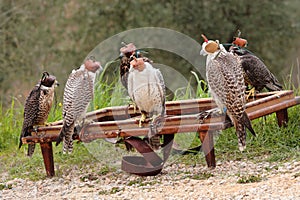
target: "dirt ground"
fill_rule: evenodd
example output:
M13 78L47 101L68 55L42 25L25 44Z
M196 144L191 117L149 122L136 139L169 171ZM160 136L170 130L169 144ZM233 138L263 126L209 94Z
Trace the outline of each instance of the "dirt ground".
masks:
M6 187L0 191L0 199L106 199L206 199L292 199L300 199L300 161L279 164L263 162L259 163L255 163L248 161L236 161L230 162L217 163L217 167L212 170L200 165L192 166L187 166L183 164L168 164L159 175L152 177L141 177L129 174L119 170L102 175L95 172L95 169L101 166L89 166L85 169L74 169L68 172L64 175L60 175L52 178L46 178L43 180L33 181L21 179L16 179L4 182L6 174L3 174L0 183Z

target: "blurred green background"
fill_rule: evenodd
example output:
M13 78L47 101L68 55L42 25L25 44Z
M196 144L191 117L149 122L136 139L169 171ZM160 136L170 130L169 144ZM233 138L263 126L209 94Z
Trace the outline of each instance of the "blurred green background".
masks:
M1 101L4 106L9 105L12 97L16 97L22 104L29 92L36 83L43 71L48 71L56 76L62 86L58 90L58 99L61 99L64 85L72 69L79 67L83 60L96 45L108 38L123 31L141 27L159 27L168 28L185 34L202 44L201 33L205 34L212 39L219 39L221 43L229 43L236 34L237 29L242 30L242 37L247 38L249 44L248 49L264 60L271 71L283 82L289 75L293 76L293 80L298 83L300 74L299 70L300 36L300 1L296 0L207 0L198 0L182 1L168 0L164 1L158 0L129 1L115 0L96 0L84 1L76 0L64 1L42 0L25 1L9 0L0 0L0 71L0 88ZM193 76L190 72L191 68L186 61L176 55L158 51L154 51L148 56L156 62L166 64L175 68L183 69L182 74L187 77ZM119 52L110 52L118 58Z

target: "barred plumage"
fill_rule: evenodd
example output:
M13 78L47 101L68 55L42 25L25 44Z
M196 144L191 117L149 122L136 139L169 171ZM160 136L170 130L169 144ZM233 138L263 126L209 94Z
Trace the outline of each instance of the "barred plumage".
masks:
M85 117L89 104L93 97L94 91L94 85L96 74L101 68L100 62L96 62L88 58L81 66L78 70L73 70L69 77L65 86L63 100L63 126L60 133L59 137L57 138L56 145L58 145L63 139L63 152L72 153L73 149L73 142L72 137L74 132L74 128L78 125L82 127L84 123Z
M34 126L44 125L47 120L52 104L54 96L54 89L57 84L56 77L51 75L50 76L48 72L44 72L41 79L37 85L33 88L26 100L24 107L24 118L23 125L20 138L19 149L22 145L22 141L21 138L23 137L30 136L33 130ZM34 154L35 144L28 144L28 151L27 155L31 157Z
M211 93L213 98L221 110L222 111L227 113L236 129L236 132L238 139L239 148L242 152L246 147L246 131L245 127L247 127L253 135L256 135L251 125L251 123L245 111L245 88L244 79L239 58L239 57L227 52L223 46L217 42L206 40L202 45L201 55L207 55L206 68L206 74L209 87Z

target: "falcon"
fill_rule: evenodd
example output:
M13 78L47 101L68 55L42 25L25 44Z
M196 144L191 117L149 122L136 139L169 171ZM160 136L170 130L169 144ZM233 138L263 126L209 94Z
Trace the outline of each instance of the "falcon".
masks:
M102 68L99 62L89 58L81 65L79 69L73 70L68 79L65 86L63 98L63 126L60 132L59 136L56 141L56 147L63 140L63 153L72 153L73 149L73 141L72 137L74 133L74 127L82 127L86 124L85 119L85 115L87 111L89 104L93 97L94 91L94 86L96 75Z
M149 117L152 118L150 125L150 129L148 135L150 146L154 149L158 149L160 146L160 137L157 133L157 128L160 120L165 114L165 86L163 77L159 69L154 68L150 62L146 62L143 58L137 58L132 54L132 60L130 63L130 67L128 77L128 92L130 97L139 109L141 113L141 117L139 121L139 126L142 127L142 123Z
M120 49L120 57L119 55L120 61L120 76L122 85L127 89L128 89L128 77L130 66L130 61L134 60L133 59L133 55L136 58L144 58L142 59L146 62L152 63L152 61L141 54L141 50L138 50L134 44L133 43L125 44L124 42L121 44L125 45L121 48Z
M262 60L246 49L244 45L240 42L238 41L246 40L238 37L233 39L235 40L231 43L233 44L230 48L230 52L236 55L240 58L244 76L245 82L247 85L251 85L253 87L249 92L248 98L251 95L255 94L255 90L259 92L264 88L265 88L269 91L279 91L283 89L282 85L281 85L277 79L269 70Z
M208 40L204 35L202 35L204 42L201 49L200 54L204 56L207 55L206 66L206 75L208 83L209 88L212 96L218 107L218 113L226 113L229 117L235 128L238 139L238 146L240 151L243 151L246 147L246 127L255 137L256 135L252 127L251 122L245 110L245 106L246 102L245 97L245 88L244 79L240 62L239 57L232 54L226 51L222 44L217 41ZM213 112L209 110L209 114L213 114ZM199 119L202 115L200 112Z
M24 119L20 138L19 147L20 149L22 145L22 137L31 136L31 132L37 127L35 126L40 126L45 125L53 102L54 96L54 89L58 84L55 76L51 75L47 72L44 72L38 84L36 84L30 93L26 100L24 107ZM30 158L33 154L35 149L35 144L28 144L28 149L27 154Z

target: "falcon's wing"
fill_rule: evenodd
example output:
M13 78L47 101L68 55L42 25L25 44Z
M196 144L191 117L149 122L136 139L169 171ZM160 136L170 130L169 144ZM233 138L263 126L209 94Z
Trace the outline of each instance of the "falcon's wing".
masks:
M244 92L245 90L243 76L238 58L231 54L227 53L220 55L214 59L208 64L207 69L207 76L212 95L215 95L214 99L215 97L221 103L229 110L231 110L233 104L236 106L235 111L240 112L245 108L243 108L244 98Z
M130 71L128 74L128 79L126 80L128 80L127 84L128 88L127 87L129 97L130 97L132 101L135 101L134 97L134 93L133 89L134 91L133 79L133 75Z
M93 80L87 74L82 71L77 70L70 74L70 75L67 81L64 92L63 109L63 115L66 120L67 125L69 126L76 120L75 117L77 117L84 113L90 101L92 100L93 96Z
M163 76L160 70L159 69L155 69L155 76L157 80L158 84L159 82L160 88L159 86L161 97L161 102L163 103L163 107L165 107L165 103L166 93L165 85ZM164 114L164 111L163 112Z
M28 129L32 127L34 125L34 121L36 118L38 114L39 110L39 104L40 90L39 85L36 85L32 90L26 100L24 107L24 118L23 125L20 137L20 140L22 139L21 138L30 135L30 133ZM22 144L22 142L20 141L20 147Z
M258 88L256 89L260 90L264 87L269 84L272 86L268 89L273 90L281 90L282 88L281 84L279 82L276 78L269 70L265 64L257 57L256 56L249 53L241 56L242 66L248 78L249 78L250 84ZM273 84L274 87L272 87Z
M125 56L124 55L121 59L120 64L120 76L122 85L127 89L128 89L128 77L130 65L129 58L128 58Z

